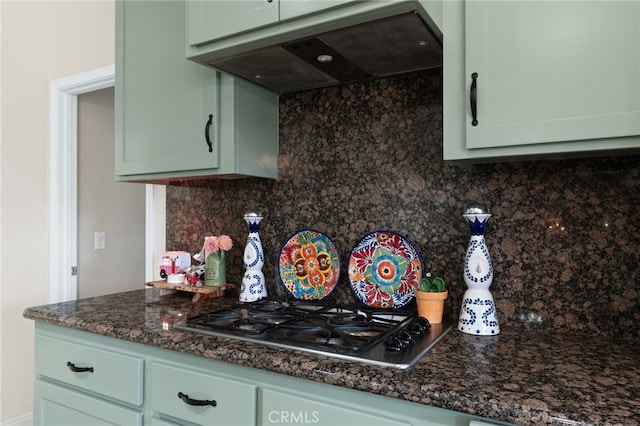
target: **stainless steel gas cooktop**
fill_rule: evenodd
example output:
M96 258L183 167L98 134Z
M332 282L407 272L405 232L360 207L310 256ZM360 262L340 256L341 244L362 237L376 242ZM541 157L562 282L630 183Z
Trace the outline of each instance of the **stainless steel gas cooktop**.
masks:
M256 302L238 304L230 308L197 315L187 319L186 325L175 325L179 329L312 353L335 358L400 369L409 369L436 344L454 325L453 321L445 320L440 324L431 324L423 318L417 316L415 310L392 311L331 304L319 301L312 301L264 299Z

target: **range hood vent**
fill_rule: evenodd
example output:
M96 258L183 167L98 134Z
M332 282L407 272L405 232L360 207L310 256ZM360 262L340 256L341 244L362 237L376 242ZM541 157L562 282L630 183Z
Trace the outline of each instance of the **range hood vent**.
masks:
M261 49L223 60L207 63L211 66L279 93L291 93L366 79L379 78L442 66L442 45L417 13L407 13L387 18L324 33L285 44Z

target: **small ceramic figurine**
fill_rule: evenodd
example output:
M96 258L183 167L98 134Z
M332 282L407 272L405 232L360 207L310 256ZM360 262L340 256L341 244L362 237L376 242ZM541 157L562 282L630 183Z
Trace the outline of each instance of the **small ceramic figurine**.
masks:
M487 221L491 217L486 206L480 203L473 203L467 207L463 216L468 224L472 234L466 254L464 268L464 281L468 288L464 295L458 323L458 329L463 332L476 335L496 335L500 333L494 301L489 289L493 279L493 268L484 237L484 232Z
M260 238L258 233L260 223L263 218L262 213L258 210L251 210L244 215L244 219L248 225L249 229L249 233L243 259L246 270L243 277L239 297L240 302L252 302L267 297L267 292L266 285L262 268L264 265L264 254Z

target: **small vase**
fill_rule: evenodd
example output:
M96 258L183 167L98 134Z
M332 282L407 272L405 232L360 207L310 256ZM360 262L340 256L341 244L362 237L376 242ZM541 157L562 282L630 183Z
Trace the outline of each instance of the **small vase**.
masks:
M448 291L440 292L424 292L415 290L415 294L419 316L427 319L430 324L438 324L442 322L444 307L444 302L448 295Z
M485 336L499 335L500 329L495 304L489 288L493 280L493 268L488 249L485 242L484 233L487 222L491 215L483 204L479 212L471 211L463 215L468 224L472 234L466 254L464 268L464 279L467 289L464 294L458 322L458 329L464 333Z
M243 260L246 270L243 277L239 294L239 302L252 302L267 297L267 290L264 275L262 271L264 264L264 253L260 237L258 233L260 224L263 218L262 213L258 210L251 210L245 214L244 219L249 228L249 234L245 248Z
M205 273L205 279L204 286L220 286L226 284L226 273L225 256L223 250L219 250L218 252L209 254L206 260Z

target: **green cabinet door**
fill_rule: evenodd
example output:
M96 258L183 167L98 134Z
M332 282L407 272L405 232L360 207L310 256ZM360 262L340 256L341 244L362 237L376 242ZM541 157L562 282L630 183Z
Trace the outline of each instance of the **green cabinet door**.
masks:
M115 170L116 180L142 182L164 183L177 179L214 176L251 176L277 179L278 137L278 95L261 88L232 78L185 58L185 1L116 1L116 39Z
M142 425L143 419L143 413L129 409L80 393L40 380L36 380L34 386L34 426L73 426L124 425L131 426Z
M186 2L187 11L188 43L193 46L258 28L278 22L279 18L279 7L278 0L191 0Z
M348 0L308 0L238 1L194 0L187 2L187 29L189 36L186 47L186 57L199 63L210 64L255 50L284 44L330 31L415 11L433 31L437 37L441 39L442 10L443 0L400 1L396 0L374 1Z
M192 0L187 2L187 16L188 42L189 46L195 46L271 25L283 21L315 13L354 2L356 0L245 0L241 1L233 0Z
M185 59L184 54L185 39L184 30L184 3L180 1L117 1L116 7L116 119L115 174L119 176L218 168L219 162L217 73ZM210 151L205 136L206 129L213 147ZM207 127L211 116L211 124Z
M354 2L356 0L280 0L280 19L281 21L298 17L322 11Z
M472 74L477 73L476 83L478 124L474 126L471 119L466 120L468 148L477 148L628 136L640 134L640 1L593 1L587 2L565 1L542 2L530 1L471 1L466 3L466 65L468 86L473 85Z
M589 152L606 154L619 150L640 150L640 1L593 1L589 2L567 1L540 2L526 1L444 1L444 160L545 156L566 157Z

